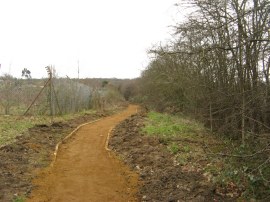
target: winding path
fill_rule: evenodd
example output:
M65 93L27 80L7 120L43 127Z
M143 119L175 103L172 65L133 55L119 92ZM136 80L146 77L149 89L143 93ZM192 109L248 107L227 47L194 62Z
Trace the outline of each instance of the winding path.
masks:
M137 201L135 195L137 190L138 180L137 174L130 171L128 167L115 157L113 153L106 150L106 142L108 134L111 128L115 127L117 124L131 115L136 113L138 106L130 105L125 111L105 118L94 123L88 124L82 127L70 138L66 142L60 146L54 166L45 171L43 171L35 182L37 187L33 192L28 202L45 202L49 201L54 202L67 202L71 201L86 202L103 201L118 202Z

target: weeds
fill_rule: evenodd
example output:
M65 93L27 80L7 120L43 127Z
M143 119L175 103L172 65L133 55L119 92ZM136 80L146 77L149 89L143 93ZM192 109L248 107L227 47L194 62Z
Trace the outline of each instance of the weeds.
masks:
M174 154L177 154L179 151L179 146L175 143L174 142L168 146L169 151Z
M142 130L143 134L157 137L161 143L167 146L167 148L175 157L176 162L186 171L198 171L202 171L207 180L216 186L216 193L223 195L228 196L242 200L251 199L270 200L270 163L269 152L261 153L253 156L253 154L259 151L267 145L260 144L254 144L244 146L235 141L227 139L222 139L210 133L200 124L195 121L181 117L172 116L167 114L163 114L155 112L149 112L144 127Z
M145 126L142 130L144 134L151 136L155 136L159 138L159 140L162 144L166 145L168 150L175 155L175 159L178 164L184 166L188 166L193 167L193 162L189 159L196 159L200 158L203 151L197 144L202 144L203 136L205 132L204 127L200 124L193 120L161 113L154 112L150 112L147 117L147 120Z
M13 200L12 202L24 202L27 200L25 198L20 196L16 196Z

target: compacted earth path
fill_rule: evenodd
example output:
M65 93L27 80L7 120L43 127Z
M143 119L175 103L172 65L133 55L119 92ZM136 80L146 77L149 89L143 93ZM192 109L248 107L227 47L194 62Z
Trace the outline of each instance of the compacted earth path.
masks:
M124 201L136 201L137 188L138 184L138 175L133 172L112 153L106 149L107 140L110 130L122 121L137 112L137 106L130 105L125 111L102 119L96 122L83 126L71 137L62 144L60 146L58 151L56 160L52 167L45 170L40 173L38 178L33 183L37 186L33 191L28 201L38 202L53 201L57 202L66 201L115 201L119 202Z

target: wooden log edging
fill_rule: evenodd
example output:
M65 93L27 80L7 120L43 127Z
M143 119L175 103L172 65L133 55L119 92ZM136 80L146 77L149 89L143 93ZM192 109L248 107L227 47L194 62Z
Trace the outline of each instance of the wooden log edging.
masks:
M57 156L59 148L64 142L65 141L69 139L71 137L82 127L86 125L94 123L99 121L103 119L104 118L101 118L99 119L85 123L80 125L75 129L68 135L56 145L55 150L53 154L54 155L53 158L52 163L49 165L52 167L54 166Z
M110 149L109 148L109 141L111 134L113 131L115 127L111 127L108 133L105 145L105 150L110 151L112 150Z

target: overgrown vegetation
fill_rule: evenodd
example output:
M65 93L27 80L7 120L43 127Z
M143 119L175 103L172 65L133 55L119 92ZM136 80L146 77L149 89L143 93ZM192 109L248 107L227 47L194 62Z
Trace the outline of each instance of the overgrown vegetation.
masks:
M147 135L158 137L161 143L167 146L167 148L175 157L175 163L181 165L183 170L194 172L202 172L207 180L215 184L215 191L219 194L241 199L260 199L265 200L270 199L270 185L268 180L270 177L270 169L265 160L266 154L261 154L265 152L261 147L261 143L257 148L245 146L237 147L238 144L228 139L224 139L222 140L200 124L191 119L184 118L180 116L176 116L154 112L149 112L142 132ZM266 144L264 148L268 148Z
M150 135L157 135L183 166L194 163L194 159L200 159L202 167L209 179L217 184L217 192L224 193L229 193L234 196L270 200L269 184L270 180L270 110L270 85L269 81L270 65L270 2L266 0L193 0L189 1L181 0L177 6L181 9L187 9L192 8L190 13L185 20L175 25L172 40L167 44L152 48L149 52L152 59L146 70L142 72L141 78L137 80L139 87L139 96L134 97L149 109L154 109L158 111L176 115L183 114L196 120L203 124L209 131L203 130L195 130L192 122L186 125L175 118L168 115L148 114L150 120L143 131ZM197 145L205 145L199 149L194 146Z
M192 12L185 21L175 25L174 37L169 44L154 48L149 51L153 59L142 75L140 82L143 102L161 111L182 112L191 115L204 122L211 130L235 139L242 139L243 145L250 134L254 137L258 134L270 132L270 115L269 111L270 105L269 83L270 61L270 17L269 13L270 5L269 0L208 0L204 1L198 0L182 1L177 5L182 9L192 7Z

